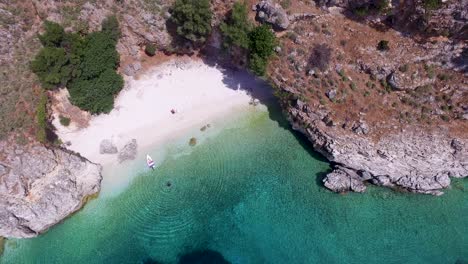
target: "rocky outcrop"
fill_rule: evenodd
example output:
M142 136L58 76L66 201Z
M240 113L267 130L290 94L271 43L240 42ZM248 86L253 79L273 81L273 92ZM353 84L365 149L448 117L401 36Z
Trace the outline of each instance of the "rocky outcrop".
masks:
M384 135L378 141L374 141L366 135L369 129L365 123L361 122L352 128L353 133L344 130L342 125L330 125L330 115L325 109L314 109L297 98L292 88L282 88L283 92L288 93L290 99L283 103L288 119L292 125L293 129L300 131L311 141L314 148L334 164L334 170L324 178L324 185L335 192L352 191L361 192L365 190L365 182L388 187L401 188L412 192L439 195L444 194L441 190L450 186L450 177L464 178L468 176L468 138L450 138L443 130L432 133L416 129L409 131L403 130L395 134Z
M105 139L101 141L100 146L100 154L116 154L118 151L117 147L113 144L111 140L107 139Z
M137 152L137 143L136 139L133 139L128 142L128 144L127 142L121 150L118 155L118 159L120 163L126 160L132 160L136 158Z
M262 0L256 5L252 8L257 12L257 19L261 21L261 22L265 22L270 24L277 29L282 30L286 30L289 26L290 23L289 18L286 12L280 5L275 3L270 0Z
M33 237L45 231L51 226L59 222L82 207L87 197L94 195L100 191L101 173L101 167L77 155L61 149L50 149L38 144L31 146L22 146L15 144L9 144L0 141L0 155L2 159L0 173L0 236L7 237L22 238Z

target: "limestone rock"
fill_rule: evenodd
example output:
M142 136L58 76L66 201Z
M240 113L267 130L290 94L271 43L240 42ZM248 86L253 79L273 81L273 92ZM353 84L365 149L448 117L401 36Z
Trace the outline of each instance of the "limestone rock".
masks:
M137 62L136 63L132 63L125 66L124 70L124 74L128 76L135 76L138 71L142 68L141 63Z
M119 162L122 162L126 160L132 160L136 158L137 152L137 143L136 139L132 139L127 143L125 145L121 150L118 155L118 158Z
M273 3L271 0L262 0L257 4L255 9L257 12L257 17L260 21L272 24L276 28L282 30L286 30L289 26L290 22L287 14L285 10L278 4Z
M81 208L86 198L99 192L101 180L101 167L77 155L61 149L49 149L41 145L27 146L21 146L13 144L0 146L0 156L5 157L3 171L0 183L0 236L6 237L21 238L33 237L44 232L51 226L61 221L69 215Z
M403 188L411 192L438 195L443 194L442 190L450 186L450 177L464 178L468 176L468 153L465 148L468 144L468 136L452 139L443 128L436 131L429 131L415 127L399 132L384 134L376 141L368 136L369 128L363 120L350 126L354 133L347 132L350 130L338 130L337 126L329 125L329 118L325 118L329 113L322 108L318 108L296 99L296 102L285 106L287 117L293 128L304 134L312 144L313 148L335 164L340 164L324 178L324 186L336 192L351 191L361 192L365 190L364 180L380 186ZM299 92L284 85L279 85L283 92L290 93L291 97L298 97Z
M118 151L117 147L113 144L111 140L107 139L105 139L101 141L100 146L100 154L114 154L118 152Z

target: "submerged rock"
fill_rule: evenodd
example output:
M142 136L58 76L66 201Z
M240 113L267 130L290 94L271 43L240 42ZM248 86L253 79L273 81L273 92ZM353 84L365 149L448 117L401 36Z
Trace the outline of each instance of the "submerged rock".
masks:
M118 151L117 147L113 144L111 140L107 139L105 139L101 141L100 146L100 154L114 154L118 152Z
M100 191L101 173L101 167L77 155L61 149L50 149L40 145L24 146L9 144L0 147L0 155L5 157L3 164L4 171L0 185L0 236L5 237L22 238L33 237L45 231L51 226L61 221L69 215L81 208L87 197L94 195Z
M137 152L137 147L138 147L136 139L132 139L127 143L125 145L121 150L118 155L118 159L120 163L126 160L133 160L136 158Z

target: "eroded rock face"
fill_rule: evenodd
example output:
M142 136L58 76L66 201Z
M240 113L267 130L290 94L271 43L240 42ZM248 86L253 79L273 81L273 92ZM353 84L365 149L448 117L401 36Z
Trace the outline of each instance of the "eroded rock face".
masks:
M0 177L0 236L7 237L22 238L33 237L45 231L51 226L61 221L69 215L81 208L86 198L99 192L102 178L100 166L92 163L81 157L61 149L50 149L38 144L31 146L21 146L0 142L0 156L5 157L1 162Z
M364 181L381 186L402 188L412 192L437 195L444 194L441 190L450 186L450 177L462 178L468 176L468 138L451 138L443 130L431 133L424 130L401 131L400 133L386 135L376 142L372 141L364 132L362 125L359 126L361 133L356 133L343 132L341 126L327 126L327 114L320 111L313 111L311 107L299 100L294 100L286 107L288 118L294 129L299 131L306 135L313 145L314 149L322 154L335 165L334 170L325 177L324 184L327 188L337 192L352 191L361 192L365 190ZM286 92L291 90L282 89Z

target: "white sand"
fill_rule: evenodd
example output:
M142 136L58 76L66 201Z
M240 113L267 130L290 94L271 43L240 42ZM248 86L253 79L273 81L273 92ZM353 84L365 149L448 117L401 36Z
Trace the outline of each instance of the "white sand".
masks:
M57 129L57 133L63 142L69 141L71 144L68 148L95 162L103 164L117 162L117 155L99 154L99 148L102 139L111 139L119 150L130 140L136 138L139 149L159 142L164 143L165 140L195 126L201 127L209 123L213 120L239 108L248 106L252 98L245 90L255 89L259 83L243 73L234 78L228 75L219 68L206 65L202 62L177 59L151 69L137 79L130 78L126 79L126 86L116 99L114 109L110 113L92 117L88 127L80 129L73 125L66 127L61 126L57 117L53 122ZM171 114L171 109L176 109L176 114Z

